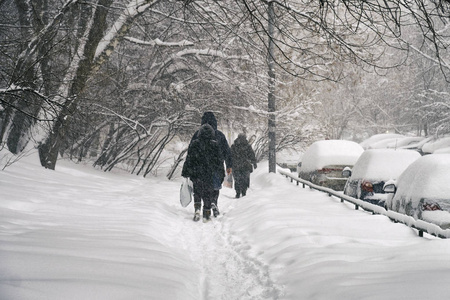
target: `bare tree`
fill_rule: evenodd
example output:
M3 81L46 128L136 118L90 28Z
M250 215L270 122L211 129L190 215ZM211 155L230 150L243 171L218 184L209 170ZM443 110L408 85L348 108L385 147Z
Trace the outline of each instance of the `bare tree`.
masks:
M228 124L245 117L247 127L254 126L254 132L268 132L268 116L289 120L290 113L302 116L298 121L302 124L312 120L305 131L281 135L277 147L301 141L295 134L308 138L311 128L318 128L321 134L326 132L328 126L322 126L310 116L320 98L309 97L319 92L305 92L286 101L291 80L287 75L313 83L301 85L309 88L322 81L337 82L348 76L348 66L352 64L366 69L381 70L397 66L405 62L404 58L384 60L389 54L387 47L419 53L434 59L443 74L447 72L447 37L448 3L429 0L399 1L267 1L261 0L225 1L101 0L86 1L68 0L62 4L51 0L42 0L42 5L35 6L28 0L1 1L6 22L1 26L2 62L0 100L0 137L14 153L22 150L28 138L30 128L40 131L41 140L39 148L42 166L54 169L58 153L66 150L81 159L92 149L97 149L97 164L109 169L125 161L133 166L134 172L143 174L151 170L165 144L174 136L188 136L203 110L214 110ZM332 136L340 137L351 120L346 117L358 107L361 100L354 96L353 102L335 103L336 107L347 112L340 117L330 114L334 118L328 129ZM405 39L404 31L411 23L419 29L424 41L421 48ZM268 82L274 82L278 90L274 95L278 103L267 115L267 94L270 89ZM269 81L265 67L270 41L275 51L269 56L276 66L273 73L276 79ZM437 128L445 116L434 114L420 117ZM268 29L268 6L273 7L273 34ZM446 94L433 93L430 85L426 97ZM287 132L281 120L277 132ZM354 94L355 89L346 88L341 90ZM266 125L258 127L262 119ZM431 108L428 104L417 107Z

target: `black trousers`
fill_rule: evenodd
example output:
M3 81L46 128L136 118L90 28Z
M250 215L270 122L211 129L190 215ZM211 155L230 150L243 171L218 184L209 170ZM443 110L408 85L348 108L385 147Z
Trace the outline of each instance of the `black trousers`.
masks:
M219 192L214 190L213 186L209 184L205 184L204 182L199 180L194 180L193 183L194 203L194 207L197 208L201 208L201 204L203 199L203 208L206 210L211 210L211 203L217 203L215 197L216 192L218 197Z
M247 190L250 184L250 172L246 171L233 171L233 174L235 182L235 189L237 193L246 193Z

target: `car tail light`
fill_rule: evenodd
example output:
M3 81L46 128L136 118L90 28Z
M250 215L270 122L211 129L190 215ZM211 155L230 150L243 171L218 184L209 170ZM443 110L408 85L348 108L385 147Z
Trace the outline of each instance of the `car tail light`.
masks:
M431 211L442 210L440 206L438 205L440 204L434 203L430 203L426 202L425 204L424 202L422 209L423 207L423 211Z
M361 184L361 189L366 192L373 192L374 190L373 184L371 182L363 181Z

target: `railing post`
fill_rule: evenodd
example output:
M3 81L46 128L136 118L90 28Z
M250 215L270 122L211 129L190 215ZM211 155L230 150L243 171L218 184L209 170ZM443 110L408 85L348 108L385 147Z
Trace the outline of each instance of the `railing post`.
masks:
M356 205L355 203L355 210L358 210L359 209L359 205Z
M423 237L423 230L419 230L419 237Z

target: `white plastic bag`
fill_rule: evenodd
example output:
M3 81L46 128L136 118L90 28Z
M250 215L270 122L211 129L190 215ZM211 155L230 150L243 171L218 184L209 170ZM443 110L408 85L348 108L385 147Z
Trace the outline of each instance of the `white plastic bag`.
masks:
M192 181L188 178L185 178L185 179L182 183L180 190L180 202L182 206L183 207L187 207L192 200L193 185Z
M232 173L228 174L227 174L224 180L223 184L224 186L229 188L233 188L233 177Z

